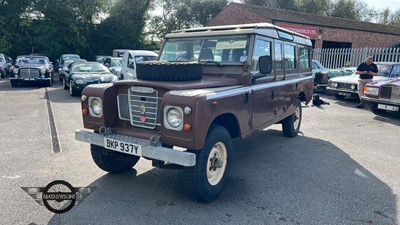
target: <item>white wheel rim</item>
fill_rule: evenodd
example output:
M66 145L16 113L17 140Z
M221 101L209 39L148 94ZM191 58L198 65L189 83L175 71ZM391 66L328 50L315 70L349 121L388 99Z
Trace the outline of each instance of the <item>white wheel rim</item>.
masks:
M69 85L69 90L71 96L72 94L72 82L70 82Z
M296 106L296 108L294 116L294 128L297 129L299 125L300 121L300 107Z
M207 179L210 184L210 185L214 186L218 184L222 179L224 175L226 167L227 161L227 150L225 144L222 142L218 142L212 148L208 157L207 164ZM219 163L223 164L218 166L215 165Z

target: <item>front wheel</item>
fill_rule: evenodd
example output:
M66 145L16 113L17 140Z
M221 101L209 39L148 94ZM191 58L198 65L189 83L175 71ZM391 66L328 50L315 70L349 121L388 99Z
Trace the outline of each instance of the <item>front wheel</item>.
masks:
M70 81L69 84L69 90L70 96L78 96L78 90L75 89L72 84L72 81Z
M295 113L286 118L281 122L282 124L282 128L284 136L289 137L293 137L297 136L298 132L299 132L302 118L302 110L301 103L300 99L297 99L295 107Z
M136 164L140 158L139 156L135 156L117 152L110 150L107 149L103 147L91 144L91 154L94 161L98 167L107 172L115 174L125 172L131 169L132 169L132 167L136 165Z
M196 166L185 168L183 171L183 185L186 193L198 200L204 202L210 202L217 198L223 189L227 181L230 168L230 154L232 147L231 138L229 132L223 127L214 125L210 128L204 146L201 150L189 151L196 154Z

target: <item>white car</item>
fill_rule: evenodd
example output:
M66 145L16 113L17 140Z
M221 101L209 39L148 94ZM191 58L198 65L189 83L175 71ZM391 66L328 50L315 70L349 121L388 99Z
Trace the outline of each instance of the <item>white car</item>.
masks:
M358 97L358 86L359 74L352 73L352 75L344 76L340 76L329 79L328 83L327 92L333 95L338 99L343 99L346 97ZM372 81L379 81L391 79L397 77L393 73L393 68L396 64L400 64L395 62L376 62L377 66L378 66L379 76L374 76Z
M136 67L137 67L136 63L144 61L154 61L157 59L158 55L157 53L151 51L141 50L130 50L125 52L122 58L122 63L119 77L120 77L121 80L126 79L136 79Z

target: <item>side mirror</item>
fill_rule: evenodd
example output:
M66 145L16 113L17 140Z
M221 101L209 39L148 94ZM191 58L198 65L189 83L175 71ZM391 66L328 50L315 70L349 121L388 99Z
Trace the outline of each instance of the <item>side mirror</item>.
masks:
M105 63L104 65L107 67L111 66L110 65L110 63Z
M259 59L259 70L261 74L267 74L271 73L272 69L272 60L271 56L264 55L266 56L260 56Z

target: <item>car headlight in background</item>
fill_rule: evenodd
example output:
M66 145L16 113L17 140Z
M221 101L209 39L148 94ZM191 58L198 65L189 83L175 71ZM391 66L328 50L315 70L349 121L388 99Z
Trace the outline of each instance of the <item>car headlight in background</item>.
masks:
M101 117L103 112L102 100L100 98L96 97L89 97L89 112L92 117Z
M338 87L338 83L336 82L331 82L330 81L329 86L336 88Z
M166 106L164 109L164 125L167 129L181 131L183 128L183 109L179 107L170 106Z
M354 84L352 84L351 87L352 90L356 90L357 86Z
M75 83L78 84L85 84L86 82L85 81L81 79L79 79L75 80Z
M379 88L371 87L366 86L364 89L364 93L368 95L377 96L379 95Z

